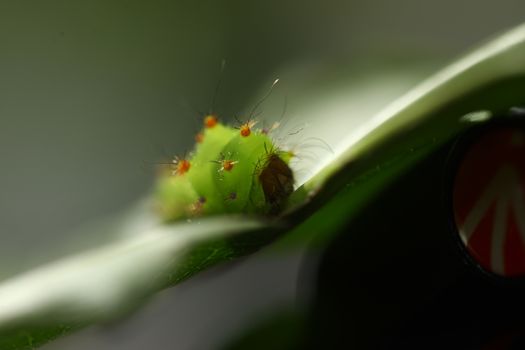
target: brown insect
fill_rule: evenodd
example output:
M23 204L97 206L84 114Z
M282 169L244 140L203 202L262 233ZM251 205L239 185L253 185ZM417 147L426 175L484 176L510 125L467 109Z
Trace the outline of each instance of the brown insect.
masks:
M289 196L293 191L294 179L292 171L286 163L276 153L272 152L267 155L258 177L258 178L262 186L266 202L272 206L274 210L278 210L281 202Z

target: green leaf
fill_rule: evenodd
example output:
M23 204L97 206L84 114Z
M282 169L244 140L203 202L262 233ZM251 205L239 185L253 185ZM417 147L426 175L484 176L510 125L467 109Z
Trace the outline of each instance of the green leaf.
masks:
M326 238L378 192L382 187L437 147L472 125L473 121L462 117L473 111L484 110L495 116L512 106L525 102L525 26L520 26L452 64L391 104L377 115L352 132L328 160L319 166L319 171L315 175L303 182L292 198L289 209L279 219L267 220L241 216L207 218L189 222L166 225L156 220L147 220L125 228L121 239L101 247L63 259L0 283L0 349L28 349L85 326L115 319L131 311L158 291L179 282L208 267L252 252L295 228L287 237L302 239L313 233ZM345 126L343 119L330 121L330 128L341 129ZM335 106L314 106L313 102L307 109L317 111ZM125 230L137 231L140 226L140 234L131 234Z
M145 234L130 237L103 247L67 258L3 282L0 289L0 349L29 348L73 330L95 322L108 321L134 308L141 302L157 291L179 282L207 267L250 252L267 242L280 229L275 225L250 218L212 218L199 222L170 225L157 224L147 229Z

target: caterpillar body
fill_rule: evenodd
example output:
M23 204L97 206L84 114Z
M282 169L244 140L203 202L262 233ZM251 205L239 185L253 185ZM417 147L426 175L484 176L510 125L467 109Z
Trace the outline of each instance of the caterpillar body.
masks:
M164 220L169 221L199 216L229 213L241 213L271 215L279 213L294 187L294 176L289 164L292 154L279 149L274 143L266 130L254 130L255 122L247 122L236 128L220 123L215 115L210 115L205 118L203 131L197 134L195 150L190 157L174 160L171 171L166 171L161 174L157 186L157 205Z

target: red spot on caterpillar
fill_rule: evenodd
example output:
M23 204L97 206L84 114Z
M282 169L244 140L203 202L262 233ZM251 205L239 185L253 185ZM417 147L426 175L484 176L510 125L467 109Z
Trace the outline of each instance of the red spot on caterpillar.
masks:
M240 127L240 132L241 136L246 137L248 137L251 133L251 129L248 125L244 125Z
M238 162L230 160L225 160L222 162L222 166L223 170L227 171L231 171L236 163Z
M240 135L244 137L248 137L251 133L251 129L254 127L257 122L253 121L248 121L240 126L239 128L240 132Z
M191 165L189 161L185 159L176 159L175 158L174 163L176 167L175 171L175 175L182 175L188 172L189 170Z
M204 124L205 128L211 128L215 127L218 123L218 119L216 115L212 114L208 115L204 118Z
M230 171L235 167L233 166L239 162L231 159L225 159L224 153L223 155L222 152L219 160L211 161L218 164L221 166L219 170L219 172L226 171Z

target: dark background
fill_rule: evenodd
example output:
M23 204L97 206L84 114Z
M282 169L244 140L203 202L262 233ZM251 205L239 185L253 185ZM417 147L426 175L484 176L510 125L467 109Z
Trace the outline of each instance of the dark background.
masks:
M363 1L275 1L253 2L229 1L92 1L88 2L1 0L0 11L0 277L6 277L84 246L95 244L102 239L74 229L120 212L148 193L153 183L154 169L148 164L191 148L194 132L198 129L194 109L208 110L223 57L228 63L216 108L227 119L241 113L279 76L283 86L272 104L282 108L282 93L289 97L289 116L312 123L325 117L323 108L313 108L312 97L326 100L349 87L347 104L365 103L360 93L366 90L368 107L353 114L342 108L333 113L357 125L420 79L475 44L521 22L525 8L523 1ZM48 345L45 349L143 349L147 347L187 349L213 347L274 307L301 304L308 296L296 290L297 271L303 255L300 249L272 254L264 251L223 272L212 270L176 288L161 293L157 299L122 323L89 329ZM401 82L386 88L377 78L387 71L391 81ZM332 146L339 135L326 131L320 135ZM422 66L414 76L409 72Z

